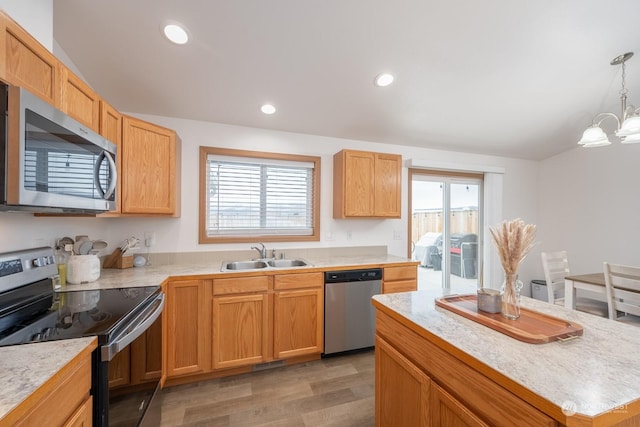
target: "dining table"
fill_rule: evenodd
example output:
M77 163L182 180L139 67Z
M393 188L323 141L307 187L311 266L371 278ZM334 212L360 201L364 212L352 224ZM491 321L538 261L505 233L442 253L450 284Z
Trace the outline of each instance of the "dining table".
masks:
M606 286L604 273L591 273L589 274L565 276L565 293L564 304L566 308L575 309L576 293L576 289L581 289L593 292L602 296L602 300L606 302Z

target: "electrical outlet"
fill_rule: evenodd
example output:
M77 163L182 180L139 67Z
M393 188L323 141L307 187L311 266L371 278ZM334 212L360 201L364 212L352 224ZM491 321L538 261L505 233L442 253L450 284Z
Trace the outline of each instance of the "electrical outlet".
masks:
M156 237L155 231L148 231L144 233L144 242L146 247L151 247L155 245L155 241Z
M325 240L329 241L334 240L334 237L333 232L329 231L325 232Z
M401 240L402 238L402 232L399 230L394 230L393 235L394 240Z
M346 236L346 238L349 242L352 238L352 231L347 231Z

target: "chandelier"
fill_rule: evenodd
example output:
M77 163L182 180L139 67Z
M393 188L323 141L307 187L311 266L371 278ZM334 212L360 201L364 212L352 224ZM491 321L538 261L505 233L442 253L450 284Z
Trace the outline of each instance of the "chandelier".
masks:
M628 52L613 59L610 64L613 65L621 65L622 69L622 87L620 91L621 109L621 117L609 112L597 114L594 118L590 127L585 130L581 139L578 144L586 148L603 146L611 144L611 139L603 130L600 126L602 122L610 118L614 119L617 124L615 135L619 138L621 143L636 143L640 142L640 108L637 109L632 105L627 106L627 90L625 84L626 75L625 70L626 61L633 56L633 52Z

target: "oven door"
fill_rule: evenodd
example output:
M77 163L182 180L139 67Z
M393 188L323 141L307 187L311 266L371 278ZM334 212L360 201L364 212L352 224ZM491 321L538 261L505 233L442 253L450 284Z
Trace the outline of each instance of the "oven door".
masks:
M109 342L101 344L94 353L94 378L93 382L94 406L94 426L159 426L160 412L159 392L162 368L162 335L161 314L164 304L164 294L159 294L124 330Z

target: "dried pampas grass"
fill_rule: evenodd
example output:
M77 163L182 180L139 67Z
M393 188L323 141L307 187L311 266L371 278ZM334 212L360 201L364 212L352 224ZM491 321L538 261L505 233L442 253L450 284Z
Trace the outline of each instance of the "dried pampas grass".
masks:
M501 263L506 274L516 274L520 263L528 254L534 245L534 241L536 233L536 226L531 224L525 224L520 218L510 221L504 221L495 228L488 227L499 255Z

